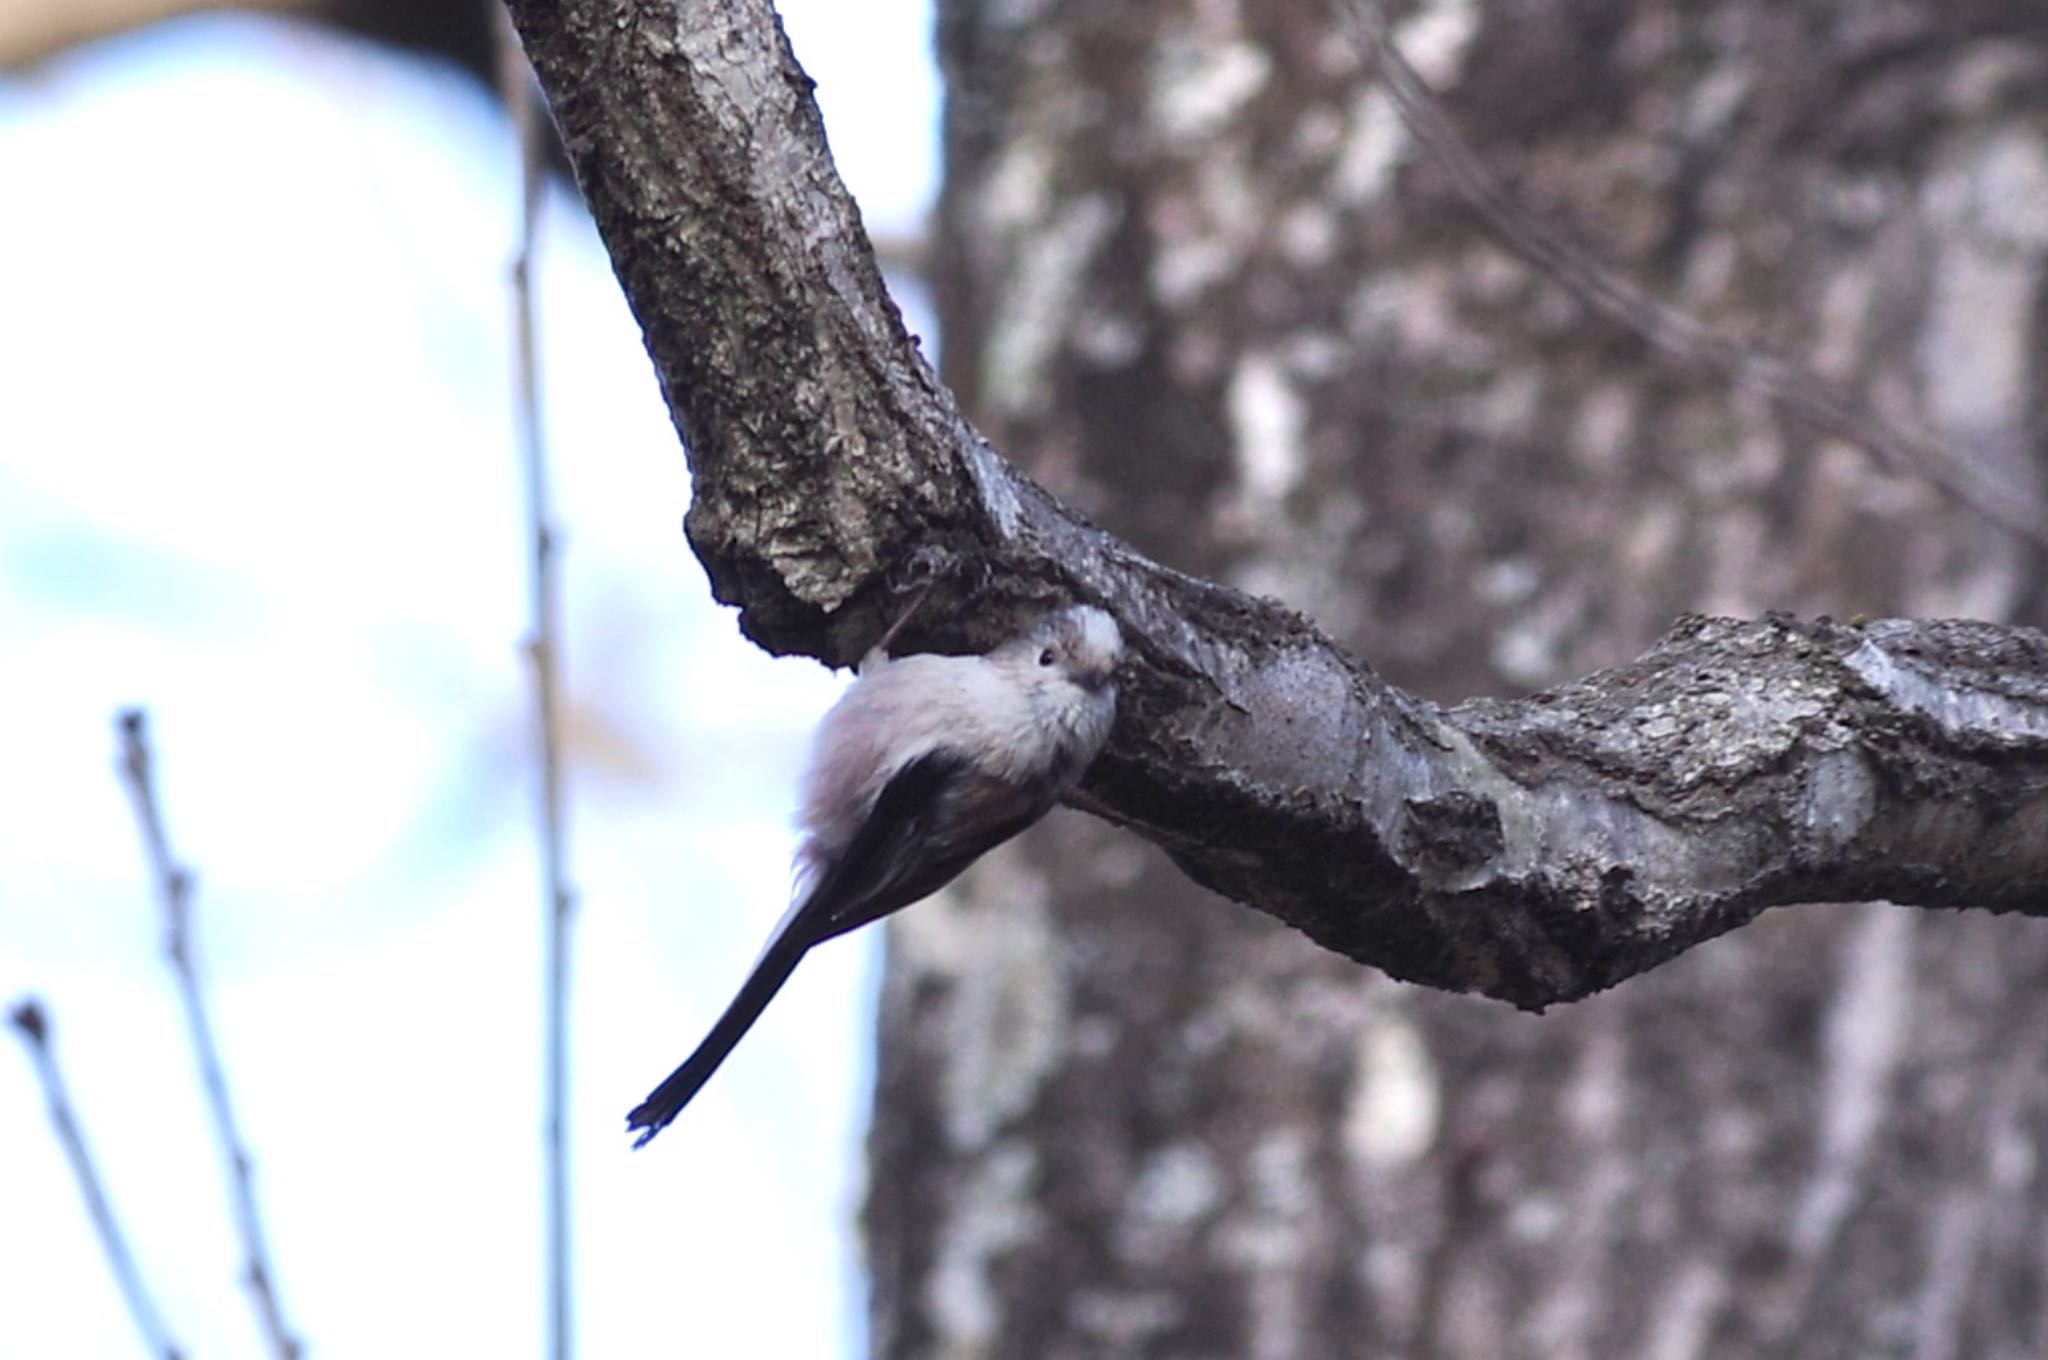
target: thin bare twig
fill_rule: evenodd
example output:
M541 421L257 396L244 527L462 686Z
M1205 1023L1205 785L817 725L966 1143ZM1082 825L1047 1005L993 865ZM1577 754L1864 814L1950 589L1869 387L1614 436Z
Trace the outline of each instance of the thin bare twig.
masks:
M166 925L165 954L173 972L215 1132L227 1170L232 1208L245 1256L245 1280L270 1352L281 1360L297 1360L302 1346L285 1321L255 1199L252 1159L234 1118L224 1071L201 984L191 928L191 875L177 864L170 850L156 794L145 711L133 708L117 715L120 772L131 796Z
M1508 191L1480 159L1437 98L1389 36L1378 0L1348 0L1347 9L1406 126L1466 201L1513 252L1593 310L1623 326L1669 357L1698 367L1759 396L1799 420L1865 451L1892 472L1922 481L1948 501L2037 546L2048 547L2048 525L2042 522L2039 498L1994 482L1983 468L1931 434L1886 421L1851 392L1803 363L1725 334L1655 296L1546 225Z
M511 274L515 351L515 415L527 488L531 558L531 631L526 643L535 693L535 743L540 772L540 825L546 930L544 1070L546 1192L550 1355L559 1360L571 1355L571 1263L569 1229L570 1200L566 1130L568 957L574 901L567 881L564 794L559 712L560 629L557 574L541 421L532 274L544 164L544 149L535 82L508 17L499 10L499 86L514 129L520 159L521 203L518 239Z
M939 578L935 575L915 588L912 597L872 647L870 651L879 651L886 655L897 637L930 595Z
M71 1103L50 1039L51 1024L40 1002L28 997L10 1009L9 1019L29 1050L44 1092L56 1136L70 1162L109 1265L148 1352L165 1360L182 1360L182 1352L170 1336L122 1234Z

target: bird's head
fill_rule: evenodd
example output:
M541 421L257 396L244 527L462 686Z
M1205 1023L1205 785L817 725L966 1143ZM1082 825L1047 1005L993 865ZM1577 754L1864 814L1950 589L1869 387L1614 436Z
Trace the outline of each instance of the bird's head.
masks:
M1106 693L1124 651L1120 630L1109 614L1092 606L1074 605L1049 613L1003 648L1008 662L1032 673L1041 686L1071 685L1091 695Z

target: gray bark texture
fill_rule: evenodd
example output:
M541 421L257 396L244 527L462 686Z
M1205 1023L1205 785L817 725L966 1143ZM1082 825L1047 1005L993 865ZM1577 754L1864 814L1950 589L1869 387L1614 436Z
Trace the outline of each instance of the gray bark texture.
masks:
M1624 988L1540 1019L1357 968L1538 1008L1605 988L1784 903L1870 899L2048 912L2048 641L2021 627L1884 620L1890 614L2040 622L2040 550L1997 522L2038 525L2048 290L2048 21L2035 0L1958 4L1446 2L1394 10L1391 31L1485 167L1552 237L1779 361L1733 362L1534 266L1404 120L1359 31L1323 0L942 0L949 175L935 251L950 392L916 358L825 153L814 107L763 0L513 0L512 7L691 453L691 542L763 645L845 661L877 634L905 588L936 575L915 642L984 643L1048 600L1080 596L1112 609L1135 646L1116 735L1085 790L1105 824L1063 816L894 928L868 1212L877 1356L2029 1356L2048 1352L2040 1145L2048 940L2036 922L1872 907L1777 913ZM1954 460L1920 464L1853 436L1888 426L1932 428ZM1805 369L1849 400L1796 401Z

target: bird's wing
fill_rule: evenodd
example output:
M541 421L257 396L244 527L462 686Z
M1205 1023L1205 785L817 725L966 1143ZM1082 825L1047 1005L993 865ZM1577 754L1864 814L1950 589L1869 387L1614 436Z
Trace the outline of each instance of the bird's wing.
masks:
M634 1146L644 1146L693 1099L776 995L810 947L886 915L939 889L975 858L1041 816L1051 802L1050 794L981 775L963 756L941 750L908 763L888 780L850 842L777 928L739 992L701 1043L628 1117L628 1128L643 1130Z
M789 923L787 931L813 945L860 927L937 891L982 854L1042 816L1052 802L1051 791L989 777L958 753L940 749L910 762L888 780L845 850L828 866Z

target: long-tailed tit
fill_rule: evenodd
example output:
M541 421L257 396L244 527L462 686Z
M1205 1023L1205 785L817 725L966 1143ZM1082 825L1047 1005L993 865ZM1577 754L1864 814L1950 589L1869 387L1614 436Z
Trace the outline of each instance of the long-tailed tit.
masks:
M1112 674L1122 655L1122 638L1111 616L1090 606L1072 606L1050 614L983 657L917 654L892 660L878 648L865 657L857 678L824 719L814 739L799 810L798 884L794 900L739 992L696 1050L627 1117L643 1147L689 1102L745 1034L811 947L911 904L946 884L982 854L1037 820L1075 783L1103 746L1115 715Z

